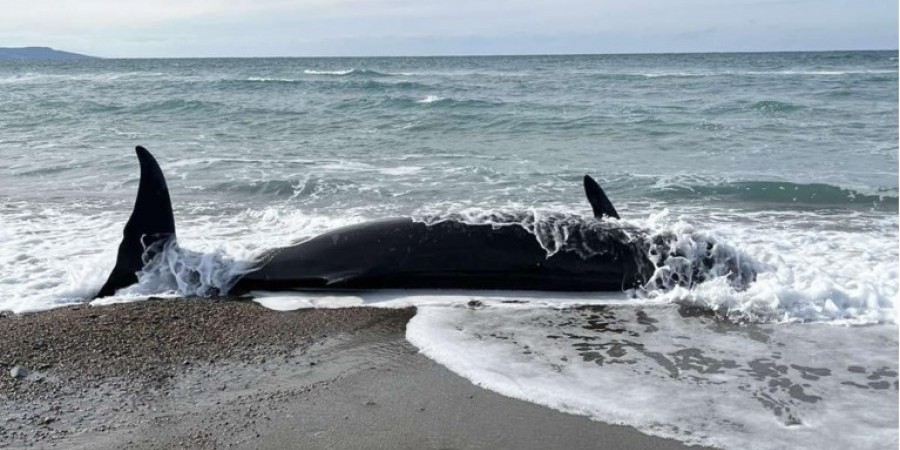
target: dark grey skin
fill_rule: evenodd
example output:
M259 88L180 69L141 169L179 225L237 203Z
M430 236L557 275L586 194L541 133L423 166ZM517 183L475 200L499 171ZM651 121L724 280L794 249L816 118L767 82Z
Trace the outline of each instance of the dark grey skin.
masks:
M373 289L392 288L415 289L492 289L561 291L618 291L638 286L652 273L652 266L637 254L642 251L616 231L600 232L594 245L604 245L607 251L586 258L572 251L560 251L550 256L533 235L518 225L499 226L468 224L450 220L427 225L408 218L395 218L364 223L331 231L294 246L276 250L268 255L258 269L239 280L233 290L238 293L254 290L331 289Z
M518 225L495 226L450 220L427 224L407 218L377 220L334 230L293 246L274 250L263 257L256 268L236 282L231 293L239 294L254 290L409 289L469 289L571 291L619 291L640 286L654 273L648 257L646 241L622 230L618 225L606 223L606 217L619 218L618 214L600 187L591 177L584 176L585 189L595 215L575 225L581 233L573 233L571 247L593 249L586 253L564 249L549 255L532 233ZM141 166L141 182L133 214L126 227L115 268L97 297L107 296L137 281L136 274L152 256L153 249L175 238L174 222L164 177L155 160L143 147L136 147Z

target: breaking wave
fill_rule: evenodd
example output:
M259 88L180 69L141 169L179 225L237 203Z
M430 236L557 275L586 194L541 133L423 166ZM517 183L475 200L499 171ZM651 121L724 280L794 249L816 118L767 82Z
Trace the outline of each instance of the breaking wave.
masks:
M567 308L551 308L496 302L479 308L422 306L407 327L407 339L427 356L479 386L501 394L603 422L633 426L647 434L677 439L685 443L729 449L840 448L878 449L897 446L897 330L895 326L843 327L824 325L739 325L717 320L704 314L695 315L671 305L589 305Z
M175 239L155 244L146 250L144 254L143 268L138 274L138 283L121 291L118 295L131 296L170 294L185 296L214 297L227 294L241 276L253 270L252 261L237 261L220 250L205 253L194 251L180 247Z
M429 95L424 98L415 102L419 103L423 103L425 104L439 102L445 100L445 98L443 97L438 96L434 95Z
M352 68L350 69L326 70L307 69L302 72L307 75L328 76L359 76L382 77L401 75L409 75L405 73L396 73L382 72L370 69L362 69Z
M756 280L758 272L769 269L745 253L723 241L717 236L685 228L673 230L657 231L648 238L647 255L654 267L654 272L642 290L647 294L657 294L660 290L666 291L679 287L694 288L700 283L716 280L727 280L727 285L736 290L743 290Z
M855 206L891 210L898 210L898 198L896 189L870 193L864 193L856 190L828 184L818 183L809 184L773 181L755 181L711 182L703 184L697 184L691 181L683 182L673 180L657 182L650 190L649 195L656 198L670 200L689 199L737 202L751 202L767 204L785 204L823 206Z
M585 259L598 255L608 254L616 251L612 243L627 245L638 260L639 268L646 261L652 264L652 274L636 295L657 295L659 291L667 291L677 287L693 288L700 283L721 278L735 290L742 290L755 280L757 271L767 268L713 234L699 232L690 227L646 229L637 224L613 219L599 220L578 215L537 210L501 212L494 210L469 209L461 212L444 214L436 213L418 215L413 219L428 224L452 221L476 225L490 225L494 227L519 226L532 234L549 257L561 251L572 252Z

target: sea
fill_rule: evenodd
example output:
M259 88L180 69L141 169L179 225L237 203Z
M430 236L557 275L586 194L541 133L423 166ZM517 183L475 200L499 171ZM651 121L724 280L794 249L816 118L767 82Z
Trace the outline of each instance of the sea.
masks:
M697 243L707 244L758 273L754 281L738 286L722 273L694 286L653 286L624 292L579 294L493 291L389 291L336 293L256 292L254 300L271 309L417 306L406 336L423 354L485 389L599 421L627 425L649 434L728 449L837 448L878 449L898 446L898 52L864 52L254 59L96 59L61 62L0 61L0 309L9 315L91 302L114 263L118 243L140 180L134 145L145 145L156 157L168 179L180 245L163 264L142 272L139 284L93 304L144 300L151 296L223 295L237 275L267 250L295 243L333 228L388 216L454 217L480 224L513 211L552 255L569 231L555 216L591 216L580 178L589 173L603 186L627 226L673 235L683 260L699 257Z

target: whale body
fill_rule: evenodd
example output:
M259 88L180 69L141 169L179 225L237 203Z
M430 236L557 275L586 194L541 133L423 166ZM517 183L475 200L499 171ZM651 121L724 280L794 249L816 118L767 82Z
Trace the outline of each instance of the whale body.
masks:
M376 220L333 230L295 245L273 250L263 255L232 287L231 295L257 290L408 289L466 289L576 291L620 291L642 286L654 275L655 266L651 261L651 241L638 230L628 229L618 221L619 215L600 186L587 174L583 184L595 217L569 219L565 249L549 252L536 237L536 232L518 224L474 224L451 218L427 223L405 217ZM124 229L115 267L96 297L112 296L117 290L138 282L137 274L161 247L176 240L174 218L165 178L155 159L145 148L138 146L136 151L141 167L141 179L133 212Z
M534 235L521 226L511 225L471 224L450 220L429 224L406 218L392 218L359 224L331 231L296 245L273 251L256 270L242 277L233 288L237 293L251 290L423 288L442 289L491 289L569 291L604 291L621 290L642 284L652 268L636 256L641 253L620 233L611 232L597 238L609 251L584 258L575 252L561 251L549 256Z

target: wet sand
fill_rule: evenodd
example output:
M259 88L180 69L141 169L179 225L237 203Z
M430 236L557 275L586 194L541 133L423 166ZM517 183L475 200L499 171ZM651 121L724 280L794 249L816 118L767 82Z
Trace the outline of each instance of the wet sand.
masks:
M687 447L676 441L647 436L629 427L604 424L502 396L480 388L422 356L404 338L405 326L415 309L346 308L275 312L250 302L179 299L93 307L81 306L28 315L0 316L0 447L117 448L268 448L552 449L679 449ZM16 365L27 370L25 378L14 378L9 371Z

